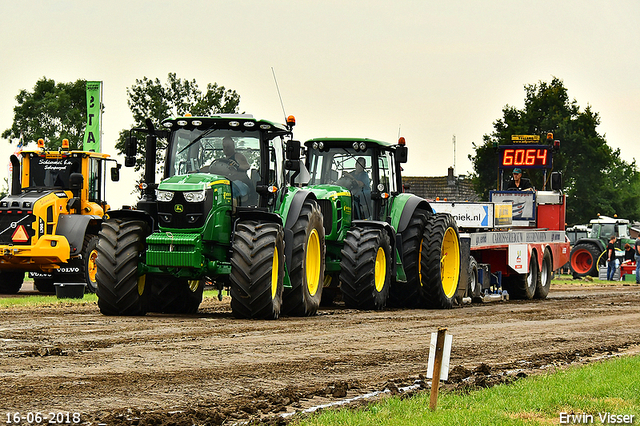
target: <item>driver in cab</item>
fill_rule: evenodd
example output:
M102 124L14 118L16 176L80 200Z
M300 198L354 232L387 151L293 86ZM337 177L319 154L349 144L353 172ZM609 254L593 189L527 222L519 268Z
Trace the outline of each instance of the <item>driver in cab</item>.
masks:
M345 176L353 179L354 183L354 192L358 193L359 192L363 193L366 196L370 196L371 189L370 188L370 179L365 169L366 165L366 161L364 157L360 157L356 160L355 169L353 172L345 172Z
M522 177L522 170L519 168L514 168L513 170L512 177L507 184L507 190L516 191L532 191L534 190L531 184L529 179Z
M249 170L250 166L246 158L242 153L236 152L235 147L235 142L229 135L223 138L222 146L225 157L214 160L210 166L208 172L222 174L232 181L239 195L243 196L247 195L249 188L249 180L247 174L247 170Z
M243 175L246 179L246 172L250 167L250 166L246 158L242 153L236 152L235 147L235 142L229 135L223 138L222 146L225 157L214 161L211 167L216 169L219 168L223 169L221 172L232 180L238 180L243 178Z

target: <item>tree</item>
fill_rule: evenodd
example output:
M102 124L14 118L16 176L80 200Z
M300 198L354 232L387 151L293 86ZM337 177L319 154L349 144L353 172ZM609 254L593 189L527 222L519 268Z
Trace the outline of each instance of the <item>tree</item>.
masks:
M135 85L127 89L128 105L133 115L136 127L145 127L145 121L148 117L158 129L162 120L172 116L180 116L190 113L194 116L207 116L222 113L237 113L240 99L239 95L233 90L228 90L223 86L219 86L215 83L208 83L206 92L201 92L195 80L190 81L177 78L175 73L169 73L167 83L163 85L159 79L152 80L145 77L141 80L136 79ZM143 143L139 143L135 171L140 170L144 164L146 152L146 148ZM157 143L156 164L161 167L167 141L159 139ZM129 129L124 129L120 133L116 148L123 155L125 140L129 133Z
M570 100L562 81L555 76L550 83L540 81L533 85L525 85L525 104L522 110L506 105L503 109L503 117L493 123L494 131L489 135L485 134L481 145L472 144L476 155L468 155L474 166L472 177L475 189L482 199L488 199L489 190L497 188L497 156L494 150L494 144L511 144L511 136L520 134L541 135L542 141L549 131L554 134L554 139L560 140L561 149L553 154L554 171L561 171L564 179L564 190L567 195L567 224L587 223L599 213L633 219L640 217L640 199L637 195L640 188L640 179L635 160L627 162L622 159L619 150L613 150L595 128L600 124L600 117L589 105L581 111L576 100ZM540 190L544 187L542 172L529 171L532 184Z
M71 148L81 149L85 130L87 109L86 100L86 80L80 79L72 83L57 83L53 80L43 77L35 83L32 93L23 88L15 98L18 104L14 109L14 118L12 126L4 131L1 136L11 142L15 139L22 139L25 146L31 142L35 142L40 138L45 139L45 147L50 150L55 150L61 146L62 139L69 139Z

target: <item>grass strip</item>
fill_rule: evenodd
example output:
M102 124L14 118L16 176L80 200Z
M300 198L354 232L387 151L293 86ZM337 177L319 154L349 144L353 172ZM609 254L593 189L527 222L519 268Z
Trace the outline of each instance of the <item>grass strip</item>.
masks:
M49 306L59 304L97 304L97 298L96 294L86 293L82 299L63 298L59 299L54 295L26 295L23 297L0 297L0 308L5 308L17 306ZM216 290L206 290L203 294L203 299L217 297L218 291Z
M423 392L411 398L390 397L361 409L345 409L326 411L295 423L301 425L379 425L384 426L419 425L516 425L583 424L623 424L625 414L632 424L640 424L640 355L613 359L579 367L572 367L564 371L529 377L507 385L501 385L464 394L457 392L444 392L440 394L437 410L433 413L429 408L429 392ZM607 415L620 416L613 418L614 422Z

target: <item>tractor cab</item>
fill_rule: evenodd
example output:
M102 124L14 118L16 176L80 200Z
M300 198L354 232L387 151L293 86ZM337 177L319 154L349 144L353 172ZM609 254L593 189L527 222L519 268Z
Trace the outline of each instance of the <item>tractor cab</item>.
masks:
M305 142L306 150L306 167L310 175L309 184L319 189L336 190L338 195L344 188L350 192L352 215L354 220L386 220L389 214L390 205L389 200L391 195L395 195L400 192L401 184L399 165L395 160L395 153L397 146L386 142L367 139L343 138L318 138Z

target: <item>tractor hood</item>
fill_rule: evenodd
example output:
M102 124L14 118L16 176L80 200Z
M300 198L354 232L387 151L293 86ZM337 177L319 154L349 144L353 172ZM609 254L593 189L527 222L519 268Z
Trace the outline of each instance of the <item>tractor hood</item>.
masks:
M162 181L159 185L158 190L169 191L200 191L205 190L216 184L230 184L229 180L224 176L205 173L193 173L191 174L173 176Z
M311 185L308 187L313 188L314 193L318 199L334 199L338 197L351 196L349 190L344 187L338 185L330 184L321 184L319 185Z

